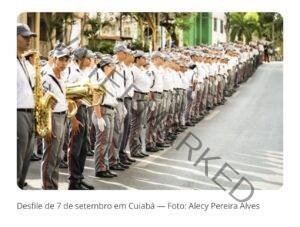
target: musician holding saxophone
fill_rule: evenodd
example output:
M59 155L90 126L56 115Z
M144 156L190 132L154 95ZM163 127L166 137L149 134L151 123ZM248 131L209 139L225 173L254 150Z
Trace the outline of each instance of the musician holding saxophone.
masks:
M61 159L61 151L63 146L66 126L67 118L67 114L68 106L66 98L66 87L63 76L63 72L69 63L70 54L67 48L63 48L54 50L53 57L53 66L47 72L43 77L43 87L45 92L51 92L56 96L57 102L53 110L52 115L52 132L50 136L45 139L45 151L43 155L42 164L42 187L47 190L49 189L56 190L58 189L59 167Z
M17 27L17 184L21 190L22 188L27 185L25 181L27 173L29 168L30 162L30 158L33 151L34 143L34 110L35 106L34 93L34 78L31 78L25 63L24 57L22 55L29 47L31 38L37 35L29 30L31 29L25 24L18 24Z

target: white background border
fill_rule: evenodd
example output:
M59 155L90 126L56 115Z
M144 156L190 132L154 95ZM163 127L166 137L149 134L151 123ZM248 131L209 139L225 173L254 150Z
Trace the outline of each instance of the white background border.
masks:
M35 0L24 0L16 2L2 2L1 19L1 86L0 90L1 98L0 125L1 157L0 172L1 192L0 197L1 215L0 224L18 224L24 226L57 226L70 225L74 226L89 225L98 226L107 225L116 226L120 224L126 226L160 226L164 225L173 226L180 226L190 224L216 226L224 225L229 226L280 226L287 225L296 226L299 221L296 216L299 212L299 162L300 158L299 139L299 102L300 79L299 66L299 12L292 1L250 0L232 0L214 1L188 0L174 1L167 0L153 1L115 0L106 1L94 0L88 1L68 0L70 1L54 0L43 1ZM15 143L16 135L16 120L15 109L16 103L15 50L15 29L17 14L24 11L34 12L38 11L47 12L57 11L64 12L82 12L97 11L101 12L138 11L218 12L237 11L259 11L280 12L284 18L284 156L284 179L283 186L280 190L270 191L256 191L250 203L260 203L262 208L258 211L211 211L207 213L199 212L157 210L153 211L127 211L122 214L111 212L71 212L59 211L38 213L34 212L17 212L16 207L16 201L54 201L58 200L87 201L93 202L98 201L123 201L127 199L141 201L190 201L207 202L214 201L222 203L234 202L226 192L218 191L92 191L85 192L69 191L46 192L42 191L20 191L16 186L16 151Z

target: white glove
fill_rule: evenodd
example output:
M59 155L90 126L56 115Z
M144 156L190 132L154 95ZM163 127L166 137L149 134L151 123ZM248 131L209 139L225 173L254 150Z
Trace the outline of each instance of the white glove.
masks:
M132 109L136 111L137 109L137 102L138 101L134 100L132 102Z
M123 107L123 112L124 118L125 118L128 112L124 104Z
M151 111L154 111L156 106L155 100L154 102L153 100L150 108Z
M101 117L102 118L97 118L98 127L101 133L102 132L103 132L106 126L105 120Z
M193 100L194 100L196 96L196 92L194 90L191 94L192 101Z

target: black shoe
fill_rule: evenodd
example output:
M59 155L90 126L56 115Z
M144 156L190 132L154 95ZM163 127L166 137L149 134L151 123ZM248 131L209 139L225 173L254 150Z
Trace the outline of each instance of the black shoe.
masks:
M132 164L133 163L127 160L128 159L124 159L119 161L124 165L128 166Z
M184 125L188 126L195 126L195 124L189 122Z
M106 171L98 171L100 172L96 172L95 175L96 177L105 178L111 178L115 177L108 172Z
M138 158L142 158L146 157L140 154L134 154L130 156L133 156L131 157Z
M64 169L68 169L68 164L62 160L61 161L59 165L59 168Z
M89 190L83 187L82 186L80 183L70 183L68 189L69 190Z
M170 145L163 143L156 143L157 147L165 148L170 147Z
M93 186L89 184L84 181L81 181L81 186L89 190L94 190L94 186Z
M153 147L146 147L146 151L151 152L155 152L155 148Z
M91 150L87 152L87 156L94 156L94 152Z
M140 154L144 156L144 157L148 157L149 155L150 154L142 153ZM154 149L155 149L155 148L154 147Z
M124 168L118 164L114 164L116 165L113 165L109 168L112 170L119 171L123 171L126 169Z
M178 133L184 132L184 130L180 128L177 128L176 131Z
M166 138L164 141L164 143L170 145L171 146L173 142L169 140Z
M128 169L130 167L122 162L120 162L117 164L125 169Z
M24 182L23 185L20 185L18 182L18 186L21 190L22 189L28 185L27 182Z
M171 141L175 141L177 137L172 136L174 137L169 136L171 137L167 137L167 139Z
M159 147L150 147L152 148L147 148L146 151L149 152L156 152L160 150L156 149ZM143 156L145 153L142 153Z
M125 158L128 159L126 160L132 163L136 162L136 160L135 159L131 159L130 157Z
M31 156L31 159L29 160L34 161L39 161L42 159L40 157L33 153Z
M179 126L184 130L188 128L187 126L183 125Z
M113 177L117 177L118 175L116 173L112 172L109 170L106 171L106 172Z
M165 149L161 147L155 147L155 149L154 147L155 151L160 151Z

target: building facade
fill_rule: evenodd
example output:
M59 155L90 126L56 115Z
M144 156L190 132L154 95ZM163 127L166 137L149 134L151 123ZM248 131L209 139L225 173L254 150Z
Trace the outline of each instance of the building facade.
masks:
M218 13L205 12L201 13L194 13L192 17L189 20L189 28L183 31L183 46L194 46L204 44L214 44L220 42L226 42L226 34L225 29L226 21L226 17L225 13Z

